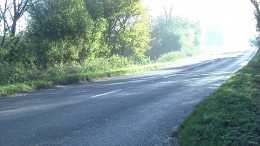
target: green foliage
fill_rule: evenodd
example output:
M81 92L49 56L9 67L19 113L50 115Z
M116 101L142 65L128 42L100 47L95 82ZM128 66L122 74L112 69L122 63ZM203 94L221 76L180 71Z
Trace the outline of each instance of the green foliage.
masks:
M250 63L245 67L237 73L223 85L222 85L220 89L213 94L210 98L199 105L190 117L188 117L182 125L182 131L180 137L180 145L249 145L260 145L260 116L260 89L259 74L260 68L254 66L256 59L259 60L259 52Z
M95 79L114 76L121 75L128 73L132 73L141 71L145 71L165 66L166 65L168 65L164 63L162 64L153 64L141 66L133 66L125 68L119 68L114 70L110 69L108 71L107 67L111 66L115 67L116 65L118 65L113 62L108 66L101 68L103 69L107 69L107 70L102 71L102 70L85 72L79 73L85 69L80 66L75 64L70 66L67 65L62 67L60 66L49 68L49 70L44 72L39 72L40 74L44 74L44 77L40 77L35 81L30 81L22 83L5 84L1 85L0 86L0 97L3 96L10 95L23 92L32 91L39 89L42 89L51 87L57 85L64 85L82 81L87 81ZM92 61L93 65L97 65L99 66L102 64L98 64ZM110 59L112 61L118 57L114 57ZM119 62L122 62L122 61L126 63L126 62L125 58ZM126 64L127 67L130 64ZM69 73L75 73L73 74L67 74ZM91 68L94 70L97 70L95 69ZM122 65L121 63L119 64ZM91 69L90 67L89 70Z
M147 15L141 3L141 0L102 0L104 1L96 0L85 0L88 11L91 16L94 20L102 18L106 21L106 28L103 34L102 44L108 47L109 52L107 53L110 55L118 55L131 58L138 61L144 56L144 52L149 48L148 43L149 45L150 37L149 33L150 31L149 24L149 20Z
M53 66L46 68L48 69L40 70L36 68L38 67L32 66L29 68L24 65L20 63L13 64L7 63L1 63L0 66L0 72L1 76L0 85L18 83L27 82L36 80L40 80L48 78L65 76L73 74L80 74L84 73L89 72L108 71L115 70L122 68L126 68L132 66L133 66L134 62L125 57L117 56L119 55L115 55L108 58L101 58L89 59L82 63L74 62L70 62L63 64L54 64Z
M0 66L0 74L1 76L0 85L3 84L10 84L20 82L24 82L28 81L37 80L41 75L40 71L35 68L36 67L26 68L23 64L19 63L15 64L5 63L1 63Z
M170 23L173 21L167 21L165 18L159 17L155 22L154 26L151 32L151 35L152 39L150 43L152 49L148 50L147 54L151 59L155 59L159 57L159 56L169 52L174 51L180 50L181 46L180 41L180 37L178 36L173 28L175 28L174 24Z
M55 64L61 64L69 62L84 62L87 58L106 57L116 55L118 55L131 58L131 59L140 61L144 56L144 52L149 48L148 44L150 39L149 34L150 29L148 23L148 18L141 4L141 0L119 1L108 0L104 1L82 0L59 0L55 1L49 0L42 0L29 10L30 18L28 30L28 36L32 39L33 47L37 59L37 65L42 68L46 68Z
M168 49L171 48L170 43L176 41L177 44L182 44L181 40L185 38L184 28L181 28L185 20L171 22L156 26L153 33L151 33L152 27L149 16L142 5L141 0L53 0L29 1L31 2L28 10L27 29L17 37L0 34L0 39L5 38L5 46L0 48L0 86L4 86L0 93L7 94L17 91L25 91L48 87L58 84L63 84L81 81L94 77L99 77L108 76L116 74L129 73L140 69L137 67L131 70L127 69L136 65L145 65L156 62L151 60L145 53L151 48L159 48L163 46ZM159 35L163 41L150 43L151 39L151 35ZM185 57L193 54L193 51L186 50L177 56ZM168 55L167 59L160 59L161 62L178 59L173 55ZM140 68L150 69L154 67L141 67ZM190 23L185 21L190 27L194 30ZM163 36L169 29L168 35ZM17 88L10 85L17 84ZM180 25L176 29L177 24ZM163 29L166 25L167 29ZM163 31L159 31L162 27ZM178 32L183 29L183 32ZM168 54L168 51L163 52ZM150 44L156 44L151 46Z
M100 58L88 59L84 62L83 63L71 62L59 65L55 65L45 70L46 73L45 73L47 77L51 77L64 76L74 74L80 74L89 72L108 71L115 70L121 68L125 68L133 65L134 63L130 60L127 58L116 55L115 55L108 58Z
M31 8L29 12L30 16L29 28L32 34L43 39L47 38L51 40L69 39L73 39L70 43L78 43L76 38L84 38L87 32L87 30L92 23L89 16L84 7L84 2L81 0L44 0L37 3Z
M151 49L147 52L147 55L151 57L151 59L155 59L162 55L173 51L177 51L183 49L190 49L190 50L194 49L198 49L200 45L200 40L201 32L199 24L179 17L174 17L164 18L164 16L161 16L156 19L152 32L151 31L152 40L150 44L151 45Z
M43 0L30 9L29 36L33 41L38 62L37 62L40 66L47 67L47 65L52 65L56 63L64 63L72 61L84 61L88 57L92 56L96 53L99 46L98 41L101 37L101 33L105 28L102 19L98 20L95 22L91 19L85 7L85 4L83 0L59 0L55 1L49 0Z
M5 61L12 61L13 58L15 58L15 49L19 42L23 31L19 30L17 25L20 19L32 5L35 1L33 0L21 0L23 1L18 0L14 0L10 1L6 0L1 2L0 9L0 27L1 25L0 34L0 46L1 52L1 54L3 50L5 52L5 56L4 57Z
M121 47L114 50L110 51L116 54L131 58L136 61L141 62L142 58L144 58L144 53L149 49L150 33L149 35L150 29L147 23L149 20L146 15L147 14L144 14L139 17L135 17L136 21L132 23L134 23L131 27L127 27L123 30L120 32L119 37L120 40L119 45Z
M197 55L199 54L201 50L197 49L182 49L184 50L175 51L162 55L156 60L159 62L174 62L180 59L181 59Z

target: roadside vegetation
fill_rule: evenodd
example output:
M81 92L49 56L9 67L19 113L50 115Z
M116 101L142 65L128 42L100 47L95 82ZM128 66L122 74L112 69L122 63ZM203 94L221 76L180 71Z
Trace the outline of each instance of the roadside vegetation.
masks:
M189 117L182 123L180 128L179 143L181 146L206 145L221 145L225 146L236 145L255 146L260 145L260 74L260 53L259 49L257 53L247 66L244 67L236 73L214 93L197 107ZM256 9L255 14L257 22L257 30L260 31L260 19L259 2L256 0L250 0ZM260 46L258 37L255 42L255 46Z
M258 52L248 65L235 74L224 84L214 93L206 100L199 105L195 110L185 121L181 126L181 132L179 138L179 142L181 146L196 145L253 145L259 145L260 143L260 82L260 52Z
M163 66L178 59L194 55L199 53L201 32L199 24L195 22L179 17L172 16L170 11L165 10L165 14L155 19L150 18L140 0L75 0L25 0L21 1L15 0L6 0L4 5L1 5L0 14L0 23L2 27L0 31L0 96L14 94L19 92L30 91L62 84L62 85L105 77L130 73L152 69ZM19 24L26 14L26 25L25 29L19 30Z

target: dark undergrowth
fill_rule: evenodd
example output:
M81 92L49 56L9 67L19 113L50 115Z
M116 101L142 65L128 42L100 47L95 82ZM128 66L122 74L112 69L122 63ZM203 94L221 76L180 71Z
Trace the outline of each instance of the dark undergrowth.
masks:
M249 63L249 64L235 74L224 84L210 97L199 105L189 117L182 123L181 127L181 131L179 137L179 144L182 146L194 146L201 145L210 146L214 145L217 146L224 145L228 146L232 145L251 146L255 146L260 145L260 51L255 56Z

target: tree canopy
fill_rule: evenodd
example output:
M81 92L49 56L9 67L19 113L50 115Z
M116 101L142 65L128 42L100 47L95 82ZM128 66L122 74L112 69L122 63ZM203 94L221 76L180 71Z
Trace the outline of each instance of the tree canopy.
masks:
M199 47L200 28L199 24L179 17L172 17L169 13L155 20L151 19L143 5L141 0L5 0L5 5L1 6L0 13L0 22L4 29L0 34L0 73L5 74L6 79L4 82L24 81L28 79L34 79L38 76L49 76L49 74L65 73L64 68L72 66L71 68L81 68L81 70L87 70L84 68L92 68L89 70L97 70L107 68L124 67L130 64L144 64L156 59L162 55L174 51L188 49L195 49ZM26 29L22 31L17 31L17 24L22 17L26 23ZM54 68L59 68L50 72L45 75L36 72L35 69L45 72ZM33 75L27 77L27 71L34 70ZM19 78L16 74L22 74L24 71L24 77ZM27 16L25 20L23 16Z
M162 55L166 53L183 49L195 49L199 48L200 44L201 29L198 23L179 17L173 17L169 15L170 16L161 16L157 18L153 25L154 25L152 31L151 30L152 41L150 42L151 48L147 53L151 58L151 59L155 59Z
M30 19L29 22L29 35L36 43L37 49L35 50L38 62L44 66L51 63L59 63L71 61L77 61L81 62L90 57L118 55L132 58L138 60L144 56L144 52L148 49L149 35L148 18L142 5L140 0L130 0L126 1L122 0L104 0L100 1L96 0L58 0L54 1L50 0L43 0L32 7L29 12Z

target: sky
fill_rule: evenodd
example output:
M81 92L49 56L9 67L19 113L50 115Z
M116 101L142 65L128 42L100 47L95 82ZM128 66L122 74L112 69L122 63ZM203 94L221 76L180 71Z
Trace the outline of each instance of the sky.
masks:
M239 42L248 43L249 38L253 38L256 33L255 30L254 9L252 5L249 0L143 0L143 3L149 11L150 15L154 17L163 14L163 8L169 9L170 7L174 8L172 9L173 15L181 16L195 21L199 21L204 32L210 29L213 29L220 32L224 36L224 40L226 44L234 44L239 41Z

